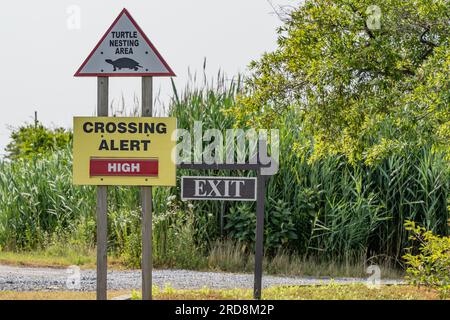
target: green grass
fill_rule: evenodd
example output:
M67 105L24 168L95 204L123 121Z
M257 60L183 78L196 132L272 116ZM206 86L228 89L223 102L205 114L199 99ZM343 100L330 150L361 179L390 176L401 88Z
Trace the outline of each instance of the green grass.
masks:
M281 287L272 287L267 289L263 289L262 295L262 299L269 300L436 300L440 298L434 290L420 289L412 286L396 285L383 285L379 289L375 288L371 289L362 284L348 285L343 285L331 284L323 286L303 286ZM157 287L153 287L153 299L159 300L251 300L253 292L249 289L210 289L206 288L194 290L182 290L166 287L162 290ZM46 292L38 291L28 292L0 291L0 300L94 300L96 296L95 292ZM108 299L124 295L129 295L130 291L108 291ZM133 291L131 294L133 300L138 300L142 297L139 291Z
M71 265L75 265L79 266L83 268L95 268L96 263L95 260L95 256L59 256L61 257L50 256L45 253L36 252L30 253L23 252L19 253L5 252L0 252L0 264L17 266L36 267L48 267L63 268Z
M96 262L95 253L83 254L72 251L55 255L55 253L48 250L43 251L25 252L10 252L0 251L0 264L34 267L57 267L63 268L72 265L76 265L85 268L95 268Z
M27 291L23 292L11 291L0 291L0 300L96 300L96 292L84 292L62 291ZM108 299L110 299L128 294L129 294L129 291L122 290L120 291L108 291Z
M33 251L21 251L17 252L9 251L0 251L0 264L17 266L32 267L43 267L64 268L72 265L76 265L84 269L96 269L96 253L95 248L91 249L79 248L68 245L59 245L55 244L46 248ZM119 269L126 269L127 265L122 258L110 254L108 257L108 264L110 268Z
M280 286L263 289L262 294L262 299L269 300L429 300L440 299L435 291L416 288L411 286L399 285L384 285L379 288L369 288L362 284L340 285L332 283L328 285L318 286ZM180 299L193 300L249 300L253 298L253 290L249 289L210 289L206 288L195 290L182 290L166 287L161 290L157 287L153 287L153 295L155 300L176 300ZM140 299L140 292L134 291L132 295L132 299Z

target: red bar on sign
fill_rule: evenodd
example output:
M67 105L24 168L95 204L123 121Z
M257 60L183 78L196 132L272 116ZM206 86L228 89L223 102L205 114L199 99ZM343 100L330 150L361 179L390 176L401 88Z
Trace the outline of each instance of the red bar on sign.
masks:
M158 176L158 159L106 159L94 158L90 160L90 176Z

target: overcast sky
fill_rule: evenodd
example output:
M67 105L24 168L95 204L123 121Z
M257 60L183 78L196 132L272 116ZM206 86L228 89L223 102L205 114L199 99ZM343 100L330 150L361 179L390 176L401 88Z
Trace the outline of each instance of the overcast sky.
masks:
M202 73L203 58L207 58L207 74L212 77L221 68L230 78L239 72L245 72L249 62L267 51L272 51L276 46L276 29L281 23L267 0L132 0L128 1L84 0L73 1L59 0L25 1L17 0L4 3L0 12L0 54L1 74L0 101L2 109L0 120L0 155L9 140L10 127L16 127L25 122L32 122L35 109L38 113L38 119L46 125L72 127L72 116L95 116L96 104L96 78L73 78L75 72L123 8L127 9L177 75L174 79L178 87L183 88L187 80L188 69ZM110 101L121 99L122 93L130 107L136 94L140 99L140 78L112 78L110 82ZM167 101L171 93L170 78L162 77L154 80L155 91L160 91L161 101ZM294 4L298 1L282 0L271 0L274 5ZM80 16L78 29L76 15L79 10Z

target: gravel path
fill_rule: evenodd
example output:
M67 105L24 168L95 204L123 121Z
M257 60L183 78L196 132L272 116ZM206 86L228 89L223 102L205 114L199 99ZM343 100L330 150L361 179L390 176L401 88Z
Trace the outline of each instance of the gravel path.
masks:
M39 290L53 291L62 290L70 290L95 291L96 285L96 274L95 270L80 270L80 276L79 287L69 284L67 286L68 279L72 274L65 269L47 268L31 268L8 266L4 266L0 265L0 290L28 291ZM212 288L253 288L253 274L240 274L213 272L203 272L183 270L153 270L153 284L162 287L169 285L174 288L185 289L193 289L205 287ZM131 271L108 271L108 290L131 289L139 289L141 286L141 274L140 270L135 270ZM263 286L267 287L281 285L305 285L326 284L333 281L329 278L293 277L263 276ZM367 280L362 278L337 278L333 280L335 283L366 283ZM381 283L390 284L399 283L402 281L388 280Z

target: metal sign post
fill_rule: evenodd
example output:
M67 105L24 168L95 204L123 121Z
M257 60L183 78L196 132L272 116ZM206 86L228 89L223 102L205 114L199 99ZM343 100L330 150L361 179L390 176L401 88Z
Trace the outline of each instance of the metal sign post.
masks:
M184 176L182 179L182 199L191 200L217 200L240 201L255 201L254 192L254 178L230 177L214 177ZM256 183L256 235L255 256L254 279L254 300L261 300L264 248L263 250L264 234L264 219L265 215L264 210L265 206L266 184L266 176L261 174L261 168L268 166L261 163L258 156L258 163L228 164L191 164L183 163L177 166L181 169L200 170L253 170L257 172ZM239 196L236 195L237 191L234 185L234 189L230 188L230 181L240 181L244 192L239 192ZM259 153L266 154L267 146L265 141L259 141L260 148ZM228 180L228 186L224 183Z
M263 255L264 257L263 249L264 227L264 218L265 196L266 189L265 182L265 176L261 175L261 168L257 168L257 193L256 216L256 232L255 255L254 282L254 299L257 300L261 299L262 282L263 264Z

